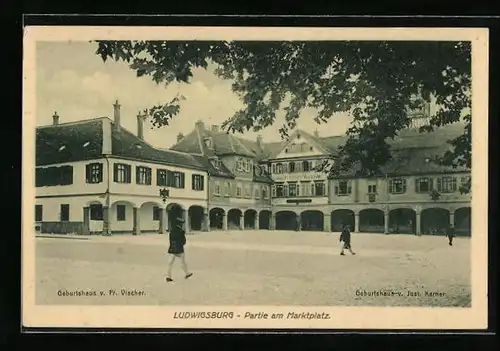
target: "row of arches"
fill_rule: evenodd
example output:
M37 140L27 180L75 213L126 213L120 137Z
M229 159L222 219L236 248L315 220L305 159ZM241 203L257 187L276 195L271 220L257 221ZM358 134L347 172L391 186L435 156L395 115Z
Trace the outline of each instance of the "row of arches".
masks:
M365 209L358 212L346 209L340 209L327 213L317 210L305 210L299 213L288 210L277 211L273 213L269 210L258 211L254 209L241 210L237 208L233 208L227 211L221 208L216 207L209 210L205 207L198 205L186 207L176 203L165 204L151 203L145 203L138 207L124 201L116 201L110 207L108 218L109 222L113 222L113 229L133 230L139 233L144 230L157 231L161 232L170 228L171 219L177 216L182 216L186 222L187 229L191 231L260 229L314 231L340 231L343 224L347 224L355 231L362 232L412 234L420 233L427 234L442 232L450 223L455 226L457 235L470 235L471 221L471 207L464 207L453 211L443 208L431 208L425 209L418 213L414 209L404 208L394 209L386 213L379 209ZM165 215L158 214L154 215L154 211L159 209L164 211ZM126 207L120 210L119 206Z
M292 211L280 211L276 213L276 230L324 230L321 228L328 228L332 231L341 231L343 224L349 225L351 229L360 232L382 233L415 234L419 232L423 234L430 234L443 233L450 224L453 224L458 235L470 235L471 225L471 210L468 206L452 211L441 208L433 208L425 209L417 215L417 212L412 209L402 208L389 211L387 215L382 210L376 209L369 209L361 210L356 217L355 211L345 209L341 209L331 212L329 226L325 226L325 216L323 212L315 210L310 210L304 211L299 214Z

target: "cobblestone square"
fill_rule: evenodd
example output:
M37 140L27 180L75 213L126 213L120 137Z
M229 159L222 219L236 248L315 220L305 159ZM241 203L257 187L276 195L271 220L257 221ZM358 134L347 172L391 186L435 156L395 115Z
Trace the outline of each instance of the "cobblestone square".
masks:
M194 274L189 280L184 279L179 262L175 262L173 273L174 282L165 283L167 236L156 234L138 236L42 237L36 238L36 303L58 305L240 305L417 306L447 306L470 307L471 299L470 238L457 238L451 248L445 236L388 235L378 234L353 234L352 243L356 256L340 256L339 233L249 231L213 232L187 236L186 256L189 268ZM96 296L68 296L75 291L95 292Z

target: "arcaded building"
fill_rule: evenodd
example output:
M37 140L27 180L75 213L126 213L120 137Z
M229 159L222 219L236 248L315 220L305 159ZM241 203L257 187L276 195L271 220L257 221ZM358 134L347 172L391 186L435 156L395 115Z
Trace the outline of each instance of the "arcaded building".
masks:
M39 230L46 233L117 234L165 233L168 229L170 216L185 215L187 231L193 233L221 230L259 230L339 231L342 224L349 224L355 232L429 234L442 230L450 223L454 224L459 235L469 235L471 223L471 194L460 194L459 186L470 178L470 170L440 166L433 162L433 157L442 154L450 146L446 141L463 133L464 125L458 123L437 129L431 133L419 133L417 127L425 122L426 112L414 116L414 126L401 132L391 144L393 160L383 167L382 176L368 178L356 177L352 171L333 178L321 170L335 162L338 147L345 142L346 136L331 136L297 130L284 142L267 142L261 138L250 140L221 131L217 125L208 126L202 121L194 122L192 131L186 135L179 135L176 144L167 150L154 147L143 138L143 117L137 117L137 132L131 132L122 127L120 121L120 105L114 104L114 118L101 117L67 124L55 113L52 125L38 127L36 135L36 192L35 219Z

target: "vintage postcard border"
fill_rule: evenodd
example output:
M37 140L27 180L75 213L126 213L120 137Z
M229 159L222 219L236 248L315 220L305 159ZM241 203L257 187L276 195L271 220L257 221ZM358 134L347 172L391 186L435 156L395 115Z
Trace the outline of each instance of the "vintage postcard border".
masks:
M488 29L478 28L302 28L228 27L71 27L53 26L49 27L26 27L24 32L23 77L23 147L22 286L22 324L26 327L122 327L145 328L273 328L388 329L482 329L487 327L487 310L488 178ZM34 169L35 159L34 148L36 119L35 60L35 45L37 41L93 40L97 38L115 40L119 39L226 40L457 40L468 40L472 42L472 94L473 134L472 204L473 234L471 240L472 308L355 307L239 306L178 306L174 307L146 306L41 306L35 304L35 238L32 230L34 219ZM305 319L299 320L242 319L200 319L178 320L173 318L173 313L186 311L213 311L230 312L243 316L246 311L271 313L306 312L330 313L330 320Z

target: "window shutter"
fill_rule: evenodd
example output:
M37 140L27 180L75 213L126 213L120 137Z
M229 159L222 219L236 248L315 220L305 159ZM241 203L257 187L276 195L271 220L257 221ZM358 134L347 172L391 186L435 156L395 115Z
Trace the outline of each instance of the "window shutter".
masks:
M393 183L392 179L390 180L389 180L387 184L388 184L388 193L392 193L392 183Z
M98 165L98 181L99 183L103 181L103 165L104 164L100 163Z
M114 182L118 182L118 164L115 163L113 168L113 176Z
M420 188L419 183L420 178L416 178L415 181L415 192L418 192L416 193L420 192Z
M402 181L402 192L405 193L407 188L407 183L406 179L403 178Z
M126 165L126 171L127 183L131 183L131 167L130 165Z
M138 166L136 166L136 184L139 184L140 178L140 169L142 169Z
M442 187L441 178L437 178L437 190L439 193L442 189Z
M181 188L185 188L185 175L184 173L180 173L181 183Z
M339 193L339 189L338 182L335 186L335 195L338 195Z
M155 185L160 186L162 185L161 182L161 170L159 169L158 168L156 173L158 174L156 176L157 180L157 184Z
M352 185L351 181L348 181L347 186L347 193L350 194L352 193Z
M91 164L87 164L86 167L86 183L90 183L91 181Z
M434 188L434 183L433 185L434 181L433 183L434 179L433 178L429 178L429 192L433 190Z

